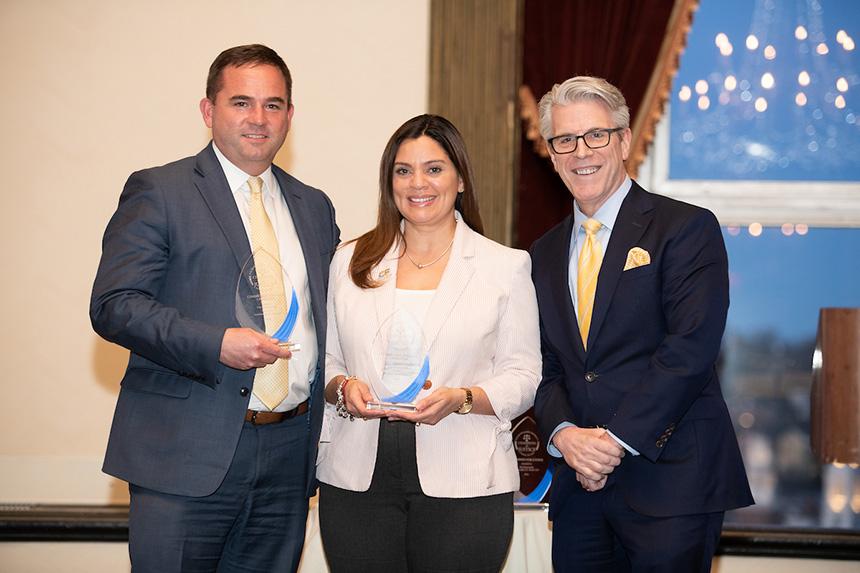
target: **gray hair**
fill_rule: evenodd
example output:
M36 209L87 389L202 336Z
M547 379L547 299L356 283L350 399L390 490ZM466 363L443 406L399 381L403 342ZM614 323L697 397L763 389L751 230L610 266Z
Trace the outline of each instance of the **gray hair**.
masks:
M618 88L601 78L589 76L577 76L569 79L560 84L556 84L541 99L539 103L540 131L542 136L547 140L553 136L551 110L554 105L566 105L585 100L597 101L606 105L611 114L615 127L629 128L630 114L624 97Z

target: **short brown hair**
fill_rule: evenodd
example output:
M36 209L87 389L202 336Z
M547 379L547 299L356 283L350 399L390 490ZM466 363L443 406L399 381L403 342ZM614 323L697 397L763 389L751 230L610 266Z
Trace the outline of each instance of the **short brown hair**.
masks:
M372 280L370 272L382 259L395 242L404 240L400 231L400 222L403 218L394 201L393 179L395 159L400 146L404 141L426 136L440 145L452 163L463 184L463 192L458 194L454 207L461 212L464 222L475 231L483 235L483 224L480 216L474 184L473 172L462 136L454 125L446 118L436 115L424 114L408 120L391 136L381 157L379 181L380 191L377 223L375 228L356 239L356 246L350 264L350 274L354 283L361 288L373 288L379 285Z
M265 45L257 44L251 44L229 48L218 55L209 68L206 87L206 96L210 101L214 101L223 84L222 79L223 70L228 67L238 67L246 65L270 65L280 69L285 81L287 94L287 104L292 106L292 80L290 72L283 59L273 50Z

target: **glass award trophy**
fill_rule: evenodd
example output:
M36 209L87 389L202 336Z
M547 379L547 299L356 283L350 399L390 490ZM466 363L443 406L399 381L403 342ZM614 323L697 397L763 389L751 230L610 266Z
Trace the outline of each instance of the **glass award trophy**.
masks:
M241 326L251 328L277 339L280 346L285 347L293 352L301 350L301 345L290 341L290 337L294 330L299 316L299 304L295 288L286 271L277 259L265 250L259 248L248 259L242 267L236 290L235 309L237 321ZM281 293L275 288L276 294L264 298L261 294L260 284L276 285L279 277L283 285Z
M417 398L430 374L430 363L423 335L422 325L412 313L399 309L382 323L374 338L371 351L377 376L371 382L370 386L376 400L367 403L367 409L414 411Z

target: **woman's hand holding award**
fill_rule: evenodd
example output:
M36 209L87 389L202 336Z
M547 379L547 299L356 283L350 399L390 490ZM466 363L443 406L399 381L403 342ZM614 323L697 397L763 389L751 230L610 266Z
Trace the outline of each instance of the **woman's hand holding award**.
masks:
M372 345L372 354L377 375L371 381L370 388L376 399L367 403L367 410L388 410L415 411L415 403L430 374L430 362L423 335L421 323L408 311L398 309L382 323L374 338Z

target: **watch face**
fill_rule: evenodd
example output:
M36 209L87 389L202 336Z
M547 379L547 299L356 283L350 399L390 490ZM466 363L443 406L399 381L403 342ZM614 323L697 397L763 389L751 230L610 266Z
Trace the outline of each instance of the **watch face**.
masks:
M472 409L473 404L472 397L472 392L468 389L464 389L466 392L466 399L464 403L460 407L457 411L458 414L468 414Z

